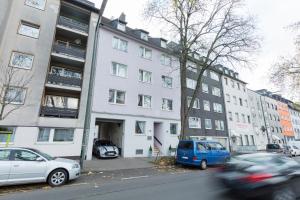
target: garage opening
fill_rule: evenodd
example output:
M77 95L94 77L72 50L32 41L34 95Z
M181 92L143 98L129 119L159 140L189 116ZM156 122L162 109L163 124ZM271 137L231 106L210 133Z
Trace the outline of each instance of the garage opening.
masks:
M94 140L108 141L117 147L119 151L119 156L122 156L123 158L123 150L124 152L123 143L124 123L124 121L122 120L106 119L96 119L96 124L95 122L96 128Z

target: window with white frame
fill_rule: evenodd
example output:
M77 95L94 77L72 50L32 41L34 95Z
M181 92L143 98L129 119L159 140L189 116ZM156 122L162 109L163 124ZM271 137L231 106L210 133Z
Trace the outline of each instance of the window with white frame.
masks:
M233 116L231 111L229 111L228 114L229 121L233 121Z
M45 8L46 0L26 0L25 3L25 5L36 8L42 10L46 9Z
M233 96L234 104L237 105L237 97L235 96Z
M125 91L122 91L114 89L109 89L109 101L110 103L119 104L125 104Z
M111 73L112 75L122 77L127 77L127 65L122 64L114 62L112 62Z
M121 51L126 52L128 51L128 41L121 39L117 37L113 37L112 44L113 48Z
M213 108L214 112L221 113L223 112L222 105L218 103L213 103Z
M34 38L38 39L37 38L39 37L40 27L40 26L27 22L23 21L21 21L18 31L19 34L22 35Z
M170 99L163 98L162 101L162 110L171 111L173 110L173 101Z
M151 79L152 73L144 70L141 70L140 68L139 73L139 81L142 82L147 83L151 83Z
M200 100L197 98L196 97L193 104L193 108L196 109L200 109ZM192 97L187 97L187 105L189 108L192 98Z
M0 126L0 143L14 142L12 141L14 141L15 131L16 129L13 127Z
M225 129L224 125L224 121L222 120L215 120L215 126L216 130L224 131Z
M212 87L212 94L215 96L221 97L221 90L220 89L216 87Z
M201 118L193 117L189 117L189 128L197 129L201 129Z
M189 71L193 71L191 72L197 73L197 67L194 65L190 64L189 63L187 68Z
M17 52L12 52L11 58L10 61L10 66L20 68L27 69L31 69L33 64L34 57L33 55Z
M54 131L53 142L72 142L74 137L74 129L55 129Z
M203 106L205 111L210 111L210 102L206 100L203 100Z
M147 41L148 41L148 34L144 32L141 32L141 39Z
M202 92L206 93L210 93L209 92L208 84L202 83Z
M186 80L187 88L193 89L197 88L196 87L197 82L195 80L187 78Z
M178 131L178 124L176 123L171 123L170 126L170 134L173 135L177 135Z
M162 84L163 82L162 86L168 88L172 88L173 86L173 79L171 77L165 76L163 74L162 79Z
M212 129L212 124L211 119L205 119L205 129Z
M211 71L210 74L211 79L215 79L213 80L219 81L219 75L215 72Z
M6 87L6 94L4 98L6 103L11 104L24 104L26 94L26 90L25 88L17 87L9 86L11 87Z
M139 50L139 53L140 57L151 60L152 56L152 50L141 46Z
M147 95L140 95L142 94L138 95L138 106L145 108L151 108L151 96Z
M136 121L135 126L135 133L138 134L145 134L146 122L144 121Z
M166 48L167 46L167 41L163 40L161 40L161 46L162 48Z
M162 65L171 66L171 57L167 55L163 54L162 53L160 60L160 61Z
M120 30L124 32L126 31L126 24L119 21L117 25L117 29Z
M49 142L50 138L50 136L51 128L40 128L39 131L38 135L37 142Z

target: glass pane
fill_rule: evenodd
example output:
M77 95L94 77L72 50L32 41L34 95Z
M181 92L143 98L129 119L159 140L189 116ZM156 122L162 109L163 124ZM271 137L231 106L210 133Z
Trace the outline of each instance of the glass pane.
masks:
M13 156L15 161L36 161L36 160L39 156L36 154L32 153L28 151L20 150L15 150L14 152L14 156Z
M122 77L126 77L127 75L127 66L123 65L119 65L118 71L118 75Z
M47 142L49 141L50 131L52 129L48 128L41 128L39 131L38 137L37 141L40 142Z
M116 103L120 104L124 104L125 102L125 92L117 91L116 102Z
M35 38L38 38L39 36L39 27L36 27L32 25L22 22L19 28L19 32L20 34Z
M46 0L26 0L25 4L29 6L30 6L40 9L44 10L45 6Z
M109 90L109 102L111 103L115 103L115 90Z
M118 49L118 43L119 39L115 37L113 37L112 44L112 45L114 49Z
M78 107L78 99L76 98L67 98L66 96L67 102L67 106L66 107L70 109L77 109Z
M0 161L5 161L9 160L10 152L10 150L0 150Z
M12 57L10 64L11 66L18 67L22 68L29 69L32 67L33 59L34 57L32 55L24 54L16 52L13 52Z
M151 106L151 96L144 96L144 107L150 108Z
M145 130L145 122L137 121L136 123L135 132L138 134L143 134Z
M74 134L74 130L72 129L55 129L55 131L53 141L57 142L66 141L73 141Z
M138 106L143 106L143 96L142 95L138 95Z
M23 103L25 96L25 90L22 88L16 88L12 87L7 89L7 94L5 98L6 101L10 103Z
M128 44L127 41L121 40L120 41L120 50L127 52L127 48Z

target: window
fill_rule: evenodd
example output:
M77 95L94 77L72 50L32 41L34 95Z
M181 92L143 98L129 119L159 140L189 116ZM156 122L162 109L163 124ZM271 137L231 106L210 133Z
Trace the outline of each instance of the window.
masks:
M220 89L216 87L212 87L212 94L216 96L221 97L221 90Z
M186 80L187 88L193 89L197 88L196 87L197 82L194 80L187 78Z
M146 40L144 41L148 41L148 34L144 32L141 32L141 39Z
M204 83L202 83L202 92L207 93L209 93L208 85Z
M239 115L239 113L235 113L237 123L238 122L240 122Z
M211 119L205 119L205 129L212 129L212 126Z
M123 23L119 21L117 25L117 29L122 31L125 32L126 28L126 24Z
M36 161L39 156L38 155L28 151L22 150L14 150L13 153L14 151L13 156L13 160L18 161Z
M112 44L113 48L121 51L127 52L128 50L128 42L125 40L123 40L117 37L113 37L113 42Z
M170 88L174 87L173 86L173 85L172 82L173 84L173 79L171 77L165 76L163 75L162 77L163 87Z
M151 108L151 96L147 95L138 95L138 106L145 108Z
M78 109L78 107L79 99L77 98L65 97L61 96L57 96L47 95L45 99L45 106L49 107L58 108L76 109Z
M146 122L144 121L136 121L135 128L135 133L138 134L145 134L145 128Z
M239 100L240 106L243 106L243 101L240 97Z
M200 109L200 100L197 98L196 97L193 104L193 108L198 109ZM189 108L192 98L192 97L187 97L187 105Z
M74 130L72 129L55 129L54 134L53 141L56 142L72 142L73 140L74 134Z
M241 84L237 83L238 90L240 90L240 85Z
M10 150L6 150L2 149L4 150L0 150L0 161L8 161L10 156Z
M170 126L170 134L173 135L177 135L178 129L178 124L174 123L171 123Z
M245 123L246 123L246 121L245 114L241 114L242 118L242 122Z
M171 66L171 57L164 54L162 54L161 57L160 61L162 65Z
M218 103L213 103L213 108L214 112L221 113L223 112L222 105Z
M46 9L45 8L46 0L26 0L25 3L28 7L29 6L42 10Z
M112 61L111 73L112 75L122 77L127 77L127 66L119 63L113 62Z
M226 77L224 77L225 84L228 85L228 78Z
M50 137L50 133L51 129L49 128L40 128L39 131L38 135L37 142L49 142Z
M215 80L218 81L219 81L219 75L216 73L211 71L210 73L210 77Z
M0 127L0 143L13 142L14 138L15 128L11 127Z
M109 92L109 101L110 103L121 104L125 104L125 93L126 92L113 89L110 89Z
M248 101L247 100L243 101L245 102L245 106L248 107Z
M11 58L10 61L10 66L20 68L27 69L31 69L32 67L34 56L32 55L16 52L12 52Z
M229 111L228 113L228 117L230 121L233 121L233 117L232 112Z
M203 100L203 102L204 110L209 111L210 111L210 102L206 100Z
M254 137L253 135L250 135L251 143L251 145L255 146L255 142Z
M235 87L235 83L234 80L231 80L231 85L233 89Z
M197 67L193 65L189 64L187 68L188 70L193 72L196 73L197 73Z
M189 128L191 128L200 129L201 127L201 119L199 118L193 117L189 117Z
M249 140L248 135L245 135L244 137L246 142L246 146L249 146Z
M204 144L202 143L197 143L197 150L200 151L206 151L206 148Z
M249 125L251 122L251 120L249 115L247 117Z
M226 94L226 102L230 103L230 95L228 94Z
M151 79L152 73L144 70L139 70L139 81L142 82L147 83L151 83Z
M224 125L224 121L220 120L215 120L215 124L216 130L224 131L225 129Z
M162 110L171 111L173 110L173 101L169 99L163 98L162 101Z
M18 32L20 35L29 36L27 37L37 38L39 37L40 27L37 25L32 24L24 21L21 21L21 23L19 27Z
M237 105L237 97L235 96L233 96L234 104Z
M144 47L140 47L140 52L139 56L143 58L148 59L150 60L152 57L152 50L150 49L148 49Z
M166 48L167 46L167 42L163 40L161 40L161 46L162 48Z
M26 93L26 89L18 87L8 87L6 90L5 102L7 102L9 104L24 104Z

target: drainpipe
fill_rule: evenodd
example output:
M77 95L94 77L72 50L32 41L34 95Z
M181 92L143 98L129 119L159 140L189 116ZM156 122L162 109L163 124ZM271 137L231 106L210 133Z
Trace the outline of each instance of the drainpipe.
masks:
M80 160L80 166L83 167L83 163L85 159L86 155L88 140L88 139L90 132L91 113L92 109L92 100L94 87L96 68L96 55L98 51L98 47L99 33L100 25L103 14L108 0L103 0L98 14L98 19L97 24L95 30L95 36L93 46L92 61L90 75L89 85L87 99L86 111L85 115L84 130L83 134L81 151Z

